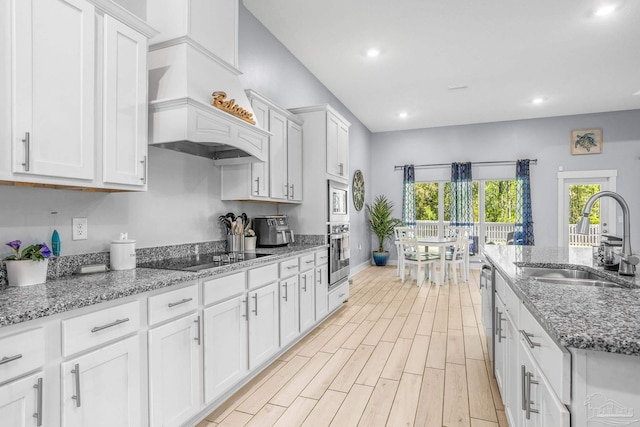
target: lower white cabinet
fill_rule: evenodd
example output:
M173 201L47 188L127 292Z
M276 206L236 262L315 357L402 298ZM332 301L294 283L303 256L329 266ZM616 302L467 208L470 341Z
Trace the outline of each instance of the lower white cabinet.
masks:
M43 384L43 377L42 373L37 373L12 382L0 387L0 425L9 427L20 426L34 426L38 427L43 425L43 419L42 404L43 394L42 390Z
M204 383L205 403L211 402L248 374L248 356L247 347L248 343L247 312L247 295L244 294L204 309L203 315L204 341Z
M298 275L285 279L279 282L280 292L279 306L280 326L280 347L284 347L291 343L294 339L298 337L300 331L299 326Z
M141 423L141 405L140 344L138 336L133 336L75 358L61 364L62 398L62 426L67 427L114 427L138 427Z
M495 309L494 314L495 318L494 357L494 361L495 365L494 369L494 373L497 384L502 396L506 396L505 384L506 386L506 350L507 346L506 325L507 320L506 315L506 310L503 303L497 293L495 296Z
M279 318L278 287L277 283L272 283L248 293L249 343L249 369L252 370L259 366L277 352L279 348Z
M316 319L321 319L328 314L328 263L315 268L315 313Z
M149 410L151 426L179 426L200 408L200 342L200 318L196 313L178 319L149 331Z
M315 323L316 318L315 307L315 271L312 269L300 274L299 289L299 328L300 332L305 332L311 328Z

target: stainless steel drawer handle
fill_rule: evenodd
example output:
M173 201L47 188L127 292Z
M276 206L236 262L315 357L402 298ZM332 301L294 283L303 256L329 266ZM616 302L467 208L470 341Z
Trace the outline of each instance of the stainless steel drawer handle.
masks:
M194 320L194 323L196 323L196 336L194 339L197 343L199 345L201 344L200 327L200 316L197 316L196 320Z
M289 265L291 266L287 266L284 268L289 269L296 269L298 268L297 265Z
M112 327L129 321L131 319L127 318L123 318L125 319L118 319L111 323L104 325L95 327L91 329L92 334L93 333Z
M311 264L315 262L314 260L308 260L310 261L305 261L305 264Z
M341 293L340 295L339 293L339 298L341 298L345 296L346 294L345 293Z
M23 357L23 355L22 354L18 354L16 355L7 357L3 357L0 361L0 365L2 365L19 359Z
M291 190L290 199L294 199L295 198L294 193L295 195L294 190L294 184L291 184L290 187Z
M535 336L534 335L534 334L527 333L525 330L522 330L520 331L524 338L527 342L530 347L531 348L540 347L541 345L540 343L534 342L530 339Z
M72 397L76 402L76 407L80 407L81 405L81 399L80 378L80 373L79 364L75 364L74 369L70 371L72 372L70 373L74 374L75 380L75 386L76 394Z
M257 317L258 313L258 298L257 294L255 294L251 296L254 300L255 305L255 309L253 311Z
M307 276L305 276L307 275L303 276L304 282L303 291L306 292L307 292Z
M241 299L241 304L244 305L245 309L245 312L241 314L242 317L247 318L248 318L248 310L249 312L248 303L248 299L243 299L242 301Z
M257 177L255 180L256 184L256 188L255 193L257 195L259 194L260 186L260 177Z
M193 298L186 298L179 301L167 304L169 308L186 303L193 300Z
M288 301L288 285L286 282L282 285L284 289L284 294L283 299L286 301Z
M533 374L530 372L525 372L525 390L526 394L525 396L526 402L526 406L525 410L526 414L526 419L529 420L531 413L539 413L538 409L532 409L531 407L535 402L531 400L531 384L540 384L536 381L532 380Z
M500 312L496 307L496 334L498 337L498 342L501 343L502 339L506 339L507 337L502 335L503 330L502 327L502 321L506 320L502 317L502 312Z
M525 365L521 365L521 406L523 411L526 411L527 404L526 393L527 393L526 388L526 380L527 376L526 367Z
M142 166L143 177L139 179L144 183L146 183L147 177L147 156L144 156L142 160L140 162Z
M33 415L33 418L36 418L36 426L38 427L42 426L43 398L43 381L42 377L37 379L37 383L32 387L37 390L37 394L36 411Z

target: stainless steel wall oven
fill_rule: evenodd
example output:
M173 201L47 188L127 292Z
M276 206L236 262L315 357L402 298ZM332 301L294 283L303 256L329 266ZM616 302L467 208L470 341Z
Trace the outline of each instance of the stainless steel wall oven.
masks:
M334 224L329 224L329 231L328 235L329 241L329 289L342 282L348 278L350 269L349 230L349 223Z

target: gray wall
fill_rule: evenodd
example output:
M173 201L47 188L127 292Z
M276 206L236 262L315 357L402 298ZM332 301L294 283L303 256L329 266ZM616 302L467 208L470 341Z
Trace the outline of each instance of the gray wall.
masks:
M618 112L458 126L373 134L372 142L373 192L386 194L398 207L397 214L401 216L402 196L402 172L393 170L394 165L413 164L448 163L455 161L480 161L513 160L521 158L538 159L538 164L531 167L531 186L536 244L540 246L557 246L557 173L560 167L567 171L613 169L618 171L617 190L628 202L631 213L632 246L640 252L640 192L637 187L640 181L640 110ZM604 144L602 154L571 156L569 143L571 129L602 128ZM473 177L479 179L502 178L515 178L515 167L487 167L473 168ZM448 180L450 171L446 168L416 170L416 181ZM622 227L618 225L618 234L622 234Z
M341 113L345 118L351 122L349 143L350 147L350 165L349 178L358 169L362 170L365 180L365 202L369 203L372 193L370 168L371 158L371 134L353 114L316 78L241 4L239 23L239 67L243 74L241 78L244 86L255 90L285 108L289 108L325 104L329 104ZM351 233L351 266L357 266L368 261L370 257L371 243L370 235L365 216L365 209L359 212L352 208L350 213ZM295 209L281 208L289 211L295 216ZM306 233L306 230L298 230L299 233Z

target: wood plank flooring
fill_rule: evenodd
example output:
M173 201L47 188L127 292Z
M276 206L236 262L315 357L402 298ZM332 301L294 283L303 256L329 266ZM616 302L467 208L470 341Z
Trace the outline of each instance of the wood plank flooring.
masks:
M200 423L196 427L251 426L339 426L425 426L508 427L487 353L483 353L485 340L481 324L480 297L478 287L479 271L471 271L469 282L449 283L443 286L430 285L416 286L414 281L400 282L394 266L370 267L354 276L349 301L315 330L298 343Z

